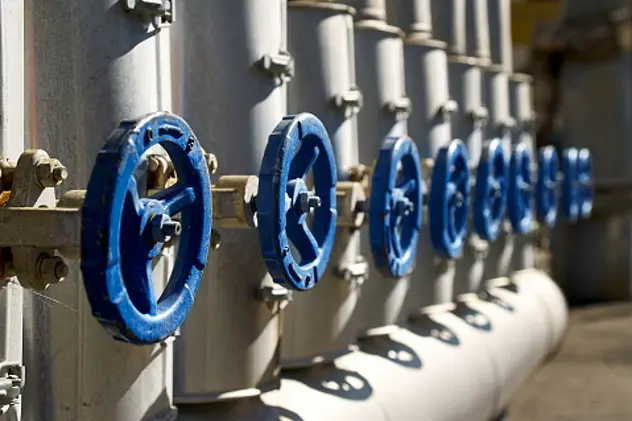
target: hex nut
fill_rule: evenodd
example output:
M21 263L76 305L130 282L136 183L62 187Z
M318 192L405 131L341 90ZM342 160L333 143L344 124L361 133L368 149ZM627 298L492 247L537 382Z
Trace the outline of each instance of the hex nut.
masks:
M45 254L41 254L38 259L37 266L37 272L41 280L46 283L49 284L61 282L69 273L69 268L61 257Z

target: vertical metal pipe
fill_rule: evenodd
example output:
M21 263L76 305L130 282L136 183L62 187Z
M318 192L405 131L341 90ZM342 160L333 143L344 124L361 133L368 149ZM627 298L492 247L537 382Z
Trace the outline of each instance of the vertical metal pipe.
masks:
M488 14L488 0L468 0L466 4L466 20L465 24L466 28L466 52L468 56L476 57L488 62L490 59L490 34Z
M489 22L489 30L491 45L491 56L492 62L501 66L506 72L513 72L513 50L511 38L511 0L485 0L488 2Z
M449 143L452 139L450 119L452 104L448 87L448 70L446 44L439 41L427 39L423 35L411 34L405 41L405 81L412 105L412 113L408 121L408 133L416 142L422 159L434 159L439 149ZM428 224L424 223L419 238L417 266L411 277L410 288L404 311L410 314L425 305L452 301L454 268L449 262L439 260L433 252L428 229Z
M195 131L203 147L217 156L219 164L218 175L239 174L258 174L268 136L287 111L286 89L289 69L278 69L277 74L265 65L272 60L289 58L286 48L286 0L235 0L227 2L209 2L205 0L185 0L180 6L174 29L173 50L174 110L186 119ZM256 292L271 281L259 251L258 233L254 230L227 230L220 230L221 242L219 249L212 252L192 310L182 329L182 334L175 348L175 399L177 403L202 403L219 399L253 395L276 385L279 360L280 315L278 305L268 304L258 300Z
M25 136L24 78L25 74L24 55L24 6L22 1L2 0L0 6L0 59L1 66L0 71L0 137L0 156L16 160L24 149ZM23 293L23 289L19 286L16 279L12 278L7 283L0 291L0 361L21 364L23 360L23 299L29 302L37 298L33 292ZM6 419L19 421L21 417L21 406L19 402L7 409Z
M288 16L289 49L295 58L296 72L295 80L289 86L288 109L293 113L309 111L322 120L329 134L335 151L338 180L349 180L349 170L359 163L356 113L360 105L361 97L355 83L353 24L354 9L342 4L300 1L289 3ZM360 240L359 231L339 227L327 271L316 288L307 292L295 295L294 300L286 309L283 316L283 332L281 352L282 367L310 365L316 361L329 360L347 350L356 337L350 322L358 297L358 288L364 280L364 273L356 274L356 268L363 267L366 263L360 255Z
M386 20L386 6L387 0L341 0L340 3L346 4L354 8L357 13L354 17L358 20L368 20L372 19L379 20Z
M153 111L170 109L169 27L157 30L146 20L125 11L121 2L116 0L81 2L71 0L29 1L25 1L28 76L29 147L43 148L66 164L71 175L64 185L64 189L84 189L96 156L108 136L122 121ZM131 421L175 418L176 413L172 403L172 345L168 342L153 346L140 347L116 341L94 320L84 293L83 282L77 262L71 262L69 275L62 284L55 285L47 292L54 300L44 302L33 300L25 318L25 360L31 381L27 381L23 412L24 419L35 421ZM167 274L172 260L165 256L156 270Z
M376 20L356 22L355 29L355 52L357 83L363 93L364 105L358 116L359 159L361 163L370 166L377 158L381 147L387 137L398 137L407 134L407 121L410 105L405 93L403 31ZM409 288L409 276L394 279L383 276L372 263L369 267L371 277L363 284L355 316L357 329L363 334L384 329L374 329L392 325L399 319L402 307ZM372 262L370 244L367 231L362 238L362 253Z
M467 49L466 18L466 3L474 0L432 0L432 18L433 38L447 43L447 51L451 54L461 55L466 53Z
M431 37L432 31L432 18L430 8L430 0L388 0L386 3L386 9L387 21L392 25L401 28L408 33L424 33Z

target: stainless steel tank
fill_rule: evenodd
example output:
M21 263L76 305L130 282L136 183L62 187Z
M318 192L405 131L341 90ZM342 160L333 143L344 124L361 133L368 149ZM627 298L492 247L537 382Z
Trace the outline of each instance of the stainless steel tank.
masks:
M269 135L287 111L286 82L292 77L292 61L286 47L286 20L287 6L285 0L237 0L226 2L209 2L205 0L186 0L179 5L178 18L173 28L172 56L173 64L174 110L186 119L196 132L203 148L217 156L219 164L218 174L257 175ZM251 229L217 229L222 238L219 249L212 252L193 308L182 328L181 337L175 347L175 372L174 395L177 403L201 403L215 400L255 395L276 385L279 364L280 306L258 300L257 291L264 285L269 285L271 280L259 251L258 231Z
M369 167L375 161L386 138L403 136L407 133L407 119L410 112L410 101L405 94L403 32L397 28L375 20L366 20L355 23L355 55L357 83L363 94L364 102L363 108L358 115L358 127L359 161ZM391 278L383 276L373 263L368 232L366 227L362 237L362 253L370 262L368 279L363 284L354 319L359 332L363 335L383 331L383 327L392 325L400 318L402 309L409 287L410 277Z
M362 105L362 96L356 85L354 57L353 20L354 9L342 4L305 1L293 1L288 4L288 27L289 51L294 56L296 75L289 87L288 110L293 113L308 111L320 118L328 131L335 151L338 181L350 180L349 170L359 163L356 113ZM356 306L360 286L367 275L367 263L360 254L360 231L355 229L338 228L328 268L317 287L305 293L295 294L293 302L285 309L283 316L283 332L281 344L282 367L299 367L329 360L346 351L355 339L355 332L350 321Z
M405 58L405 82L412 106L412 112L408 122L408 134L416 142L422 159L433 159L440 148L448 144L452 140L451 125L452 114L456 111L456 104L450 97L448 86L448 65L445 43L427 38L424 34L411 34L406 38L404 50ZM426 305L452 301L454 268L450 262L437 258L432 248L426 217L420 235L416 268L411 277L409 294L405 306L405 312L411 313Z
M24 2L26 14L26 44L28 116L28 147L45 149L66 164L70 176L63 189L85 189L95 158L109 135L121 121L159 110L171 110L171 97L168 12L151 20L140 5L132 12L123 8L132 4L113 0L79 2L72 0L52 0L44 2L29 0ZM168 420L175 418L176 412L172 402L172 341L141 347L113 340L94 318L85 296L82 278L77 261L69 262L70 273L63 283L51 287L46 293L51 301L30 300L25 317L25 361L29 374L24 401L23 416L26 421L109 421ZM169 273L173 262L171 254L166 254L155 272Z

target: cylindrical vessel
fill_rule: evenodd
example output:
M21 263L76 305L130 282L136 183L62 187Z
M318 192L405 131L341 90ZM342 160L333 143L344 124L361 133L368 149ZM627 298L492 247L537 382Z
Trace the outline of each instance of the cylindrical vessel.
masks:
M173 52L174 110L189 122L206 150L215 154L219 163L218 175L257 175L268 137L287 110L285 81L291 76L290 57L286 50L286 0L238 0L226 2L209 2L205 0L188 0L179 5L178 19L174 25ZM219 249L212 252L196 297L196 303L182 328L182 335L175 348L175 372L174 395L177 403L202 403L224 398L252 395L276 385L279 361L280 314L278 306L266 304L258 299L257 290L271 281L259 250L258 232L253 229L220 229L221 241ZM287 69L280 66L274 71L270 63L288 63Z
M363 344L361 350L341 357L331 364L300 372L288 372L282 380L280 390L263 394L261 399L237 403L231 406L213 406L202 412L188 412L181 417L181 421L199 421L208 419L211 413L213 420L271 420L286 419L312 421L323 420L401 420L426 419L434 421L488 421L496 418L522 383L560 343L562 335L554 334L554 329L566 326L567 312L563 296L552 280L542 273L524 271L516 282L518 293L497 286L491 289L496 301L473 299L455 309L432 309L419 320L384 337L375 338Z
M537 156L535 145L533 122L535 117L534 112L532 79L529 75L512 73L509 78L510 110L515 122L512 132L512 143L515 145L521 144L525 145L531 156L532 167L531 171L535 178L537 160ZM514 237L514 249L511 266L513 270L519 270L534 267L535 263L535 250L534 239L532 235L527 234ZM535 198L532 199L533 206L535 206L534 202Z
M466 5L466 52L468 56L475 57L482 60L488 65L490 58L490 41L488 5L488 0L467 0Z
M405 82L412 106L412 113L408 121L408 134L416 142L422 159L434 159L439 149L448 144L452 138L450 121L451 115L455 110L455 104L450 98L448 83L448 70L446 44L438 41L425 39L417 35L410 35L405 41L404 51L405 57ZM406 301L404 312L410 313L426 305L452 301L454 267L447 262L436 258L432 248L426 219L419 234L418 256L415 269L411 276L410 291Z
M319 117L326 127L335 151L338 181L349 180L349 170L359 163L356 114L361 105L362 97L355 83L353 20L354 9L342 4L310 2L290 2L288 9L289 50L295 59L296 75L289 87L288 108L293 113L308 111ZM364 274L362 268L366 264L360 255L360 240L359 231L346 228L338 228L328 268L317 287L307 292L295 294L293 302L288 305L283 314L283 336L281 344L282 367L293 367L311 365L316 361L329 360L346 351L355 338L355 333L350 322L358 297L358 287L362 283Z
M510 114L510 106L508 74L500 66L491 65L484 68L483 75L484 96L488 111L489 118L486 127L486 139L492 139L497 138L501 141L507 162L509 162L511 151L511 132L514 122ZM511 267L514 249L514 238L509 223L505 221L496 241L489 245L487 259L490 263L486 265L483 278L488 279L507 276L511 273Z
M24 79L25 75L24 54L24 3L19 1L1 0L0 5L0 38L3 44L0 53L4 69L0 74L1 91L0 104L0 156L16 161L25 147ZM2 328L0 334L0 362L22 364L23 360L23 302L30 307L35 302L43 299L32 291L24 290L18 283L17 279L11 278L0 290L0 324ZM8 408L5 416L7 420L19 421L21 417L21 406L19 402Z
M483 103L483 89L482 70L480 66L480 59L466 56L449 56L448 61L449 83L451 96L459 105L452 121L452 133L454 137L463 141L467 145L471 168L475 168L479 163L485 136L485 126L487 118L487 111ZM469 238L463 250L463 256L455 261L454 296L477 291L482 284L485 262L485 250L487 246L472 230L471 221Z
M488 2L487 6L489 15L488 21L491 58L492 62L501 66L507 72L513 71L513 53L511 33L511 0L484 0Z
M387 137L398 137L407 134L406 120L410 111L410 101L405 94L403 34L399 29L378 21L361 21L355 24L355 55L357 83L363 94L364 106L358 116L359 161L369 167L377 159L381 146ZM401 311L409 286L409 276L398 278L390 278L383 276L374 265L369 264L370 278L363 284L354 319L360 334L366 334L378 328L392 325L399 319ZM362 238L362 253L372 264L371 249L367 230Z
M400 28L409 33L420 33L427 34L428 38L432 33L432 19L430 5L430 0L388 0L386 4L386 9L387 21L392 25Z
M451 54L461 55L467 53L466 10L466 3L475 0L432 0L431 6L432 10L432 18L433 38L447 43L447 51Z
M121 121L159 110L171 110L171 98L169 51L169 27L155 28L149 21L134 13L125 11L122 2L115 0L80 2L72 0L29 1L25 2L26 17L27 91L30 147L46 149L68 167L69 177L63 189L84 189L97 155L109 135ZM27 382L23 413L25 421L126 421L175 419L176 411L172 404L172 340L153 346L136 346L114 340L93 317L84 292L83 282L78 263L69 261L70 272L63 283L51 287L47 293L55 300L54 304L34 300L25 317L25 364L31 380ZM173 262L170 254L161 258L153 278L162 280L155 288L163 288ZM156 276L159 271L167 276Z

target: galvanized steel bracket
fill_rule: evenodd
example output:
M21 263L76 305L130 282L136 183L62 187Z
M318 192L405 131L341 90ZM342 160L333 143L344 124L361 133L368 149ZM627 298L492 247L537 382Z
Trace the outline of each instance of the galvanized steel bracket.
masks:
M171 24L175 21L175 0L122 0L123 7L128 12L133 13L151 21L155 28L157 29L163 26Z
M357 87L353 87L349 90L341 94L335 95L332 99L333 104L338 108L343 109L347 115L348 114L352 115L359 112L363 105L363 96L361 91Z
M336 197L338 216L337 226L355 229L360 228L366 220L365 215L367 211L367 196L364 188L361 182L351 181L345 181L336 183Z
M366 259L362 255L357 255L354 262L346 262L341 264L338 268L338 275L345 281L349 283L351 288L354 289L361 287L365 280L368 279L369 273L369 265Z
M25 367L17 362L10 362L6 361L1 363L0 364L0 415L5 414L8 410L10 406L16 404L25 384Z
M275 76L281 82L286 83L291 81L294 76L294 60L292 55L286 51L280 51L276 54L266 54L261 58L260 63L264 71Z
M399 120L403 120L409 117L412 111L412 102L408 97L404 96L398 99L389 102L385 105L385 109L390 113L394 115Z

